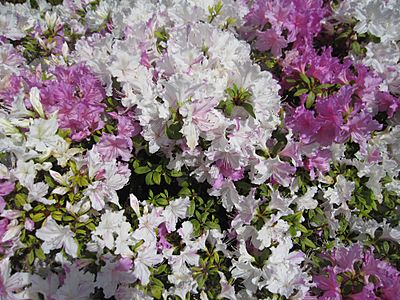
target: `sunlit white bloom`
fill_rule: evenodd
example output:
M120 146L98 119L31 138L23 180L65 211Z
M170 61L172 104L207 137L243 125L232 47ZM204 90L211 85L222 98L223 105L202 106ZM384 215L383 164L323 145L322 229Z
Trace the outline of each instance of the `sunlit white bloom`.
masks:
M267 221L258 233L258 237L257 239L261 241L263 247L268 248L271 246L271 242L274 241L280 241L286 234L290 227L290 225L285 221L280 219L274 215L272 215L270 220Z
M149 267L151 267L162 262L163 261L163 257L157 253L156 247L149 247L142 245L138 250L138 254L134 261L134 270L133 274L140 280L143 285L147 285L149 283L150 273Z
M72 257L76 258L78 253L78 245L74 238L75 234L71 230L69 226L63 226L59 225L49 216L44 222L41 228L36 231L36 237L44 241L42 245L43 252L47 254L52 250L62 248L64 248L67 254L71 255Z
M94 280L95 275L89 272L85 272L72 265L67 268L70 269L66 272L66 276L64 280L63 284L58 290L56 294L55 299L65 300L74 299L81 300L85 300L90 299L90 295L94 290L95 285Z
M149 213L145 211L139 219L139 226L133 234L134 238L138 240L143 240L149 244L155 245L157 240L157 236L155 232L156 228L165 220L161 215L161 211L153 208L151 212Z
M32 274L30 277L30 281L32 284L30 288L29 289L29 293L30 297L34 298L38 297L38 293L42 294L45 298L46 300L54 298L59 286L59 280L58 275L54 273L50 273L44 278L36 274Z
M126 222L126 217L123 215L125 210L121 210L117 212L108 211L104 212L101 216L101 220L95 231L94 230L93 235L97 236L101 236L104 242L106 247L111 250L114 248L115 242L114 235L120 230L120 226Z
M106 264L97 275L96 282L96 286L103 289L104 294L106 298L112 297L115 293L118 285L126 283L128 284L136 281L136 278L131 270L132 266L132 261L129 259L121 259L121 260L114 262L107 261Z
M14 176L18 179L21 184L22 185L26 187L32 185L33 185L37 172L34 166L34 164L33 160L30 160L26 162L19 160L17 162L17 168L13 171Z
M27 187L29 192L28 195L28 201L31 202L36 201L42 203L46 205L50 205L56 203L56 200L48 200L45 196L47 195L49 186L45 183L43 182L39 182L34 184L29 184Z
M30 284L29 275L28 273L24 273L20 272L11 275L11 267L9 257L3 258L0 262L0 298L5 300L26 299L23 288Z
M33 121L29 131L27 134L27 141L26 143L27 147L35 148L37 151L44 152L50 151L55 148L57 144L61 137L56 134L58 128L57 119L54 117L48 120L42 119L36 119Z
M39 115L42 119L43 118L45 117L42 104L41 105L40 98L40 92L38 88L37 87L33 87L30 91L30 97L29 99L34 109Z
M162 215L165 219L166 225L168 230L173 232L176 228L176 224L179 218L185 218L187 215L187 210L190 204L190 201L188 197L184 198L179 198L170 202L168 206L163 211Z

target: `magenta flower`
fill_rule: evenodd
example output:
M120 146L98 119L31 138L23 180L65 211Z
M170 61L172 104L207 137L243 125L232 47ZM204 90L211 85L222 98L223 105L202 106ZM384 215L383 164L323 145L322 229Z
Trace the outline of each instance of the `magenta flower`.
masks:
M173 246L167 241L166 237L168 233L167 226L166 228L165 222L164 222L159 225L158 230L159 241L157 243L157 248L161 250L165 249L169 249Z
M307 159L304 164L305 169L309 171L311 180L313 180L318 176L320 176L324 174L329 171L330 167L329 167L332 156L331 152L327 149L322 149L324 150L319 150L314 154L308 158Z
M71 131L71 138L77 142L89 136L91 132L102 128L104 123L101 117L105 106L102 102L105 97L105 92L100 82L87 67L82 64L78 64L70 67L57 66L53 72L56 78L55 80L45 83L46 87L41 89L41 99L46 113L51 113L58 110L58 120L60 128Z
M316 119L313 112L309 110L306 110L304 106L300 106L295 109L293 114L286 118L286 122L287 126L292 129L294 133L299 133L301 141L307 144L313 142L315 135L322 125L321 122Z
M108 134L104 133L100 141L96 146L99 153L100 153L104 160L109 161L120 157L124 161L129 161L131 157L132 147L133 149L132 141L130 137L120 135L114 136L116 135Z
M14 189L15 185L13 182L6 181L0 183L0 213L2 213L4 209L6 204L4 199L3 196L6 196L11 193Z
M327 276L323 275L317 275L313 276L313 280L317 285L317 287L323 291L323 295L318 299L323 299L330 300L334 299L341 300L342 298L340 294L340 286L338 282L337 283L336 275L332 267L328 267L326 268Z
M268 30L263 32L258 30L257 35L257 39L255 45L255 46L258 50L263 51L271 50L271 53L276 57L280 57L282 53L281 53L283 48L287 47L287 42L284 37L283 37L274 30L272 29L268 29Z

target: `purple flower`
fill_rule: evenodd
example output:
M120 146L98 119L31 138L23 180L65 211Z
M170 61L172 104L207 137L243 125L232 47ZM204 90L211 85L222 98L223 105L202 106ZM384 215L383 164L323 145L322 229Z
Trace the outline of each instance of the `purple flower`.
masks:
M332 267L328 267L324 269L327 271L327 276L323 275L314 275L312 280L316 283L317 287L323 291L323 295L318 299L324 299L329 300L336 299L340 300L342 298L340 294L340 286L336 279L336 275Z
M168 233L168 231L166 227L165 222L164 222L159 225L158 230L159 241L157 243L157 247L162 250L165 249L169 249L173 246L167 241L166 236Z
M102 128L105 125L101 118L105 105L101 103L105 97L105 92L100 82L87 67L82 64L78 64L70 67L57 66L53 72L56 78L55 80L45 83L46 87L41 89L41 99L46 113L51 113L58 110L58 120L60 128L71 131L71 138L77 142L89 136L91 132Z
M115 135L103 133L102 137L100 141L96 146L98 151L102 156L104 160L109 161L113 159L117 159L119 157L124 161L129 161L131 157L132 147L133 149L132 141L130 137L119 135L115 136Z
M322 124L316 119L313 112L309 110L306 110L304 106L300 106L295 109L294 113L290 115L286 119L286 123L288 127L292 129L294 133L299 133L301 141L307 144L313 142L315 135L320 128Z
M14 189L15 185L13 182L6 181L4 182L0 182L0 213L2 213L3 212L6 205L5 201L3 197L4 196L6 196L11 193Z
M332 156L331 152L327 149L322 149L324 150L319 150L314 154L308 158L307 159L304 165L306 169L310 172L310 176L311 180L315 179L317 175L322 175L329 171L330 167L329 166Z
M364 286L361 292L356 294L350 295L350 299L355 300L375 300L376 298L374 291L374 284L370 283L368 283L368 284Z
M280 57L282 53L280 52L283 48L287 47L287 42L284 37L283 37L274 30L272 29L268 29L268 30L263 32L261 31L257 31L257 39L255 45L255 46L258 50L263 51L271 50L271 53L276 57Z

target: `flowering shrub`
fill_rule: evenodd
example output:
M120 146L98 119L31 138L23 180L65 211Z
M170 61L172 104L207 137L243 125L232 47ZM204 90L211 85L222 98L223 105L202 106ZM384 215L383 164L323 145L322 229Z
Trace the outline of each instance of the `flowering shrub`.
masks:
M400 149L399 27L400 10L398 0L333 1L279 0L136 1L88 0L58 1L30 0L22 4L0 3L0 299L397 299L400 282L400 217Z

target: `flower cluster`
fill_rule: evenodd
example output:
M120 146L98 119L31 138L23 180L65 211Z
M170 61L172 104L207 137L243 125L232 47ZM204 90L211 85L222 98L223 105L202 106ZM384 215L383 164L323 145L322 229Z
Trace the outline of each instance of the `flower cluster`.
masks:
M319 299L340 299L345 296L351 299L375 299L380 296L383 299L396 299L400 284L400 272L386 262L375 258L373 254L373 250L364 251L359 244L355 244L348 248L338 248L334 250L329 254L324 254L323 258L330 264L321 270L320 275L314 275L313 278L317 288L323 292Z
M396 299L399 288L400 210L400 123L398 29L399 12L395 1L330 1L154 0L148 1L34 0L20 4L0 3L0 299L230 299Z

